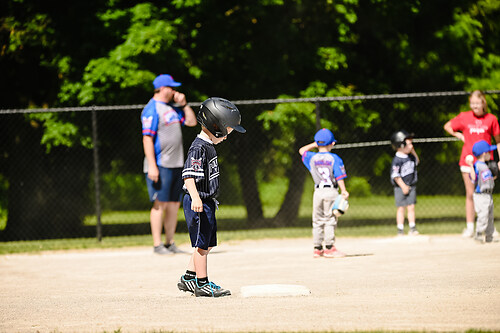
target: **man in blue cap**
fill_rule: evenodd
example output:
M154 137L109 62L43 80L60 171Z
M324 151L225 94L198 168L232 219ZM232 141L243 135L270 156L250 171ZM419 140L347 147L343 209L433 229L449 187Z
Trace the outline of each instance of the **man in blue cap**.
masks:
M143 169L145 174L150 200L153 204L150 214L151 231L153 239L154 253L161 254L171 254L184 252L177 248L174 242L174 236L177 224L177 216L180 205L183 181L181 176L184 163L184 156L181 125L193 127L197 125L196 115L187 102L184 94L174 89L182 84L175 81L171 75L163 74L156 77L153 82L154 90L153 97L144 108L141 115L143 140L143 145L145 156ZM165 231L165 244L161 241L163 227Z
M473 200L475 211L477 215L475 240L488 243L493 241L494 225L494 219L493 210L494 208L492 195L495 184L494 181L495 178L487 163L491 158L491 152L497 149L496 145L491 145L484 140L480 140L473 145L472 151L477 160L474 164L472 158L466 158L466 162L470 167L470 177L474 186Z

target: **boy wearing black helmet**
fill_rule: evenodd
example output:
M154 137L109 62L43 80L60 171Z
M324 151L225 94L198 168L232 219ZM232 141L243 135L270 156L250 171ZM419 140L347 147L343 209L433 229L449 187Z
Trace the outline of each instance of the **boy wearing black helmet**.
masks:
M403 129L394 133L391 137L391 145L396 152L392 162L391 173L391 182L394 187L394 193L397 210L397 223L398 235L404 235L404 229L405 209L406 207L407 216L410 229L408 235L417 235L419 234L416 228L415 208L416 198L417 168L419 159L413 145L413 134L410 134Z
M214 145L226 140L228 135L234 130L241 133L247 132L240 124L241 120L240 112L234 104L224 98L212 97L202 103L197 118L202 127L201 131L192 143L189 149L182 174L184 181L184 189L187 193L184 197L183 204L184 212L192 245L195 249L190 259L186 273L182 275L178 283L179 290L192 293L198 297L218 297L231 295L230 291L222 288L209 280L207 270L207 256L211 249L217 245L217 226L215 214L217 207L216 197L219 191L219 168L216 151Z

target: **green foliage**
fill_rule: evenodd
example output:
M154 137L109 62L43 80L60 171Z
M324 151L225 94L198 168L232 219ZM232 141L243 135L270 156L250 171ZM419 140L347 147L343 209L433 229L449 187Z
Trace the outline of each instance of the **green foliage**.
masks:
M46 147L46 152L49 153L53 147L63 146L72 147L77 143L84 147L88 148L92 148L92 139L87 135L83 135L80 133L81 129L75 123L63 120L56 114L52 113L36 113L34 114L28 114L26 117L32 122L33 126L37 127L40 125L44 127L43 135L40 143Z
M387 169L392 163L393 156L390 155L386 153L381 153L378 157L375 162L373 168L374 175L378 176L382 176Z
M46 14L38 13L34 13L27 21L18 21L14 16L5 16L0 18L0 29L9 31L9 37L8 46L2 50L2 53L10 54L13 55L22 53L24 48L27 46L51 47L55 45L54 34L54 30L51 26L51 19Z
M37 0L18 0L3 2L0 17L0 71L2 75L2 104L9 107L100 105L145 103L152 93L151 81L157 74L168 72L181 79L191 102L209 95L225 96L231 99L269 98L292 96L308 97L446 90L500 89L500 3L496 0L465 0L458 2L379 0L300 1L264 0L237 4L223 1L177 0L168 2L72 1L70 6L50 6ZM434 106L424 112L415 112L412 103L397 104L384 110L373 110L359 101L339 101L321 105L321 126L331 128L340 141L376 140L387 137L387 125L419 124L427 136L443 134L442 124L456 114L456 107ZM295 103L288 105L281 105L260 114L252 114L249 123L261 123L270 145L269 152L258 168L265 168L267 177L282 176L297 156L296 145L310 142L316 129L315 103ZM79 146L90 147L88 120L60 113L27 117L23 120L43 127L42 141L47 152L60 145L74 148ZM8 145L1 145L2 165L15 165ZM384 174L387 157L381 157L373 164L375 174ZM245 153L253 160L261 153L261 147L254 146ZM442 152L435 158L442 163L449 161L451 152ZM122 143L109 134L106 145L117 147ZM489 98L490 110L496 111L500 108Z
M292 158L298 158L298 153L293 150L293 144L297 139L297 137L302 138L306 132L312 139L314 131L315 117L315 105L312 103L288 103L286 104L278 104L273 110L262 112L257 118L262 124L263 128L271 138L272 146L272 152L268 156L266 162L275 166L282 167L290 164ZM279 98L287 98L287 96L282 96Z
M352 177L348 178L346 186L348 191L351 196L356 197L367 197L371 195L371 187L367 180L365 178L361 177Z
M318 55L326 70L337 70L341 68L346 68L348 67L346 55L341 52L338 48L330 47L319 47L318 51Z
M101 200L102 210L106 211L117 210L133 210L146 209L150 207L149 198L144 174L132 174L123 172L123 161L111 161L111 170L108 172L102 175ZM92 189L92 193L94 193L94 189Z

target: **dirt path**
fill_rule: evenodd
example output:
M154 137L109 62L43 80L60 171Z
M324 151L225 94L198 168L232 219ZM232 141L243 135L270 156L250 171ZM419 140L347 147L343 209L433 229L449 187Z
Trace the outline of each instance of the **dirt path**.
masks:
M429 237L421 236L414 238L346 238L338 240L337 247L350 255L341 259L312 259L311 239L247 241L221 244L209 257L209 278L233 291L233 296L219 299L201 299L178 292L176 282L185 269L188 259L187 254L165 257L154 255L150 248L142 248L0 256L0 332L111 332L119 329L123 332L166 331L181 332L314 331L393 330L462 331L469 329L500 330L500 243L482 245L456 236ZM311 290L311 296L242 298L239 290L243 285L276 284L302 284Z

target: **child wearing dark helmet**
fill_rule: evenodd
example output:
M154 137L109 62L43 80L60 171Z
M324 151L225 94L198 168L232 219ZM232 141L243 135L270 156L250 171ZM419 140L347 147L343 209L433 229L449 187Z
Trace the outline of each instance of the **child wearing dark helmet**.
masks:
M207 270L207 256L211 249L217 245L217 226L215 212L218 203L216 199L219 191L219 168L216 151L214 146L227 139L228 135L234 130L241 133L247 132L240 124L241 120L240 112L234 104L224 98L212 97L202 103L197 118L202 127L201 131L192 143L189 149L182 174L186 194L183 201L183 207L192 246L196 249L190 259L186 272L181 277L178 283L179 290L191 293L198 297L218 297L231 295L230 291L222 288L209 280Z
M313 210L312 214L313 238L313 257L339 258L346 257L344 253L336 249L335 244L335 228L337 223L337 219L332 210L335 201L339 194L339 188L343 197L347 200L349 195L346 189L344 180L347 176L343 161L338 155L330 152L336 142L333 133L329 130L324 128L318 131L314 137L315 141L300 148L299 153L302 157L302 161L310 172L315 184L315 189L313 197ZM313 152L309 150L317 148L319 152Z
M397 214L396 218L397 224L398 236L404 235L404 231L405 209L406 209L407 216L410 229L408 235L414 236L419 234L416 228L415 206L416 200L417 167L419 159L413 145L413 135L403 130L401 130L394 133L391 137L391 145L396 152L392 162L391 173L391 182L394 187L394 195L397 208Z

